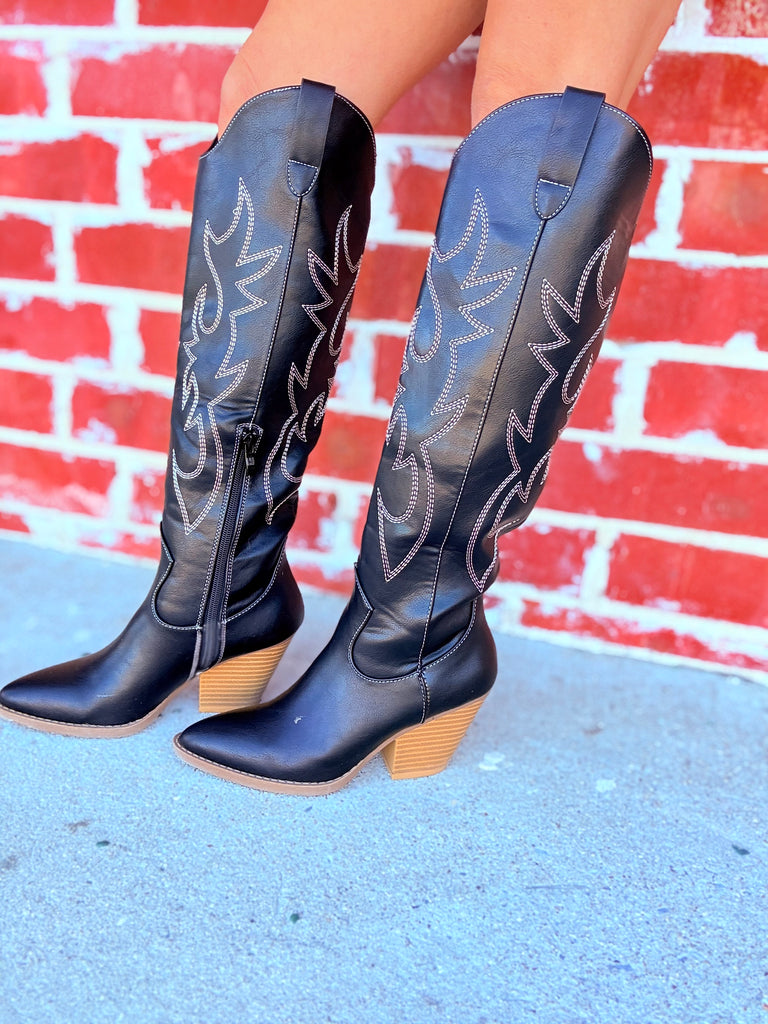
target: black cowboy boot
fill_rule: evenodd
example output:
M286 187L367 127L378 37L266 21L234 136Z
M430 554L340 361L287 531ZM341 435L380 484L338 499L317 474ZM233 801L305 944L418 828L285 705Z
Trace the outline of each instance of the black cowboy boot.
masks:
M284 554L285 537L295 518L299 482L317 438L340 352L341 339L367 231L376 155L372 131L362 113L328 86L304 81L301 86L272 90L248 101L200 162L191 230L162 527L163 555L151 591L122 635L100 652L26 676L0 690L0 715L41 730L91 736L121 736L140 730L184 682L201 672L201 710L223 710L255 704L303 615L303 604Z
M497 537L525 520L543 487L552 450L600 346L626 264L631 237L650 174L651 152L641 128L597 94L570 89L564 93L531 97L505 105L485 118L463 143L454 160L410 338L363 537L355 591L328 646L284 699L254 711L213 716L189 727L175 741L182 759L208 772L253 787L277 792L325 794L341 787L380 750L394 778L430 775L444 768L497 675L495 647L484 617L482 596L497 574Z

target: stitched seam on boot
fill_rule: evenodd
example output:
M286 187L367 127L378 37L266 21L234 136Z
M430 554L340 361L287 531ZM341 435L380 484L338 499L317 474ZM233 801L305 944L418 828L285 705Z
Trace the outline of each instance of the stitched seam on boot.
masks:
M424 627L421 650L419 656L419 664L423 664L423 655L436 598L437 587L442 561L443 552L449 538L458 507L462 498L468 477L479 443L479 439L486 420L491 400L495 390L501 365L506 353L527 284L531 266L546 222L541 220L522 274L521 281L515 305L510 317L508 330L499 354L476 431L474 440L455 502L453 511L438 555L433 582L428 615Z

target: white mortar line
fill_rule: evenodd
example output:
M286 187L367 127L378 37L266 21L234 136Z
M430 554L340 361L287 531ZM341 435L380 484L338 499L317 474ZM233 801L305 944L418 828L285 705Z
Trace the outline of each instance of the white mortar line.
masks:
M539 525L557 527L573 531L584 530L597 532L599 544L604 537L627 535L669 543L758 556L768 558L768 539L736 534L730 534L713 530L683 527L657 522L624 519L550 509L542 505L536 507L527 522L532 527Z

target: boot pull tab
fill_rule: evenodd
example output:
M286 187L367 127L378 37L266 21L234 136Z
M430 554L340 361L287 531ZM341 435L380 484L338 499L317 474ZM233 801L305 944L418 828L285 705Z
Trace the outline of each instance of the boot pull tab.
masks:
M549 133L540 165L534 203L536 212L541 219L546 220L556 216L568 202L604 100L604 94L568 87L563 94Z
M288 184L292 193L298 197L306 195L315 183L322 160L335 93L333 86L303 79L300 87L287 168Z

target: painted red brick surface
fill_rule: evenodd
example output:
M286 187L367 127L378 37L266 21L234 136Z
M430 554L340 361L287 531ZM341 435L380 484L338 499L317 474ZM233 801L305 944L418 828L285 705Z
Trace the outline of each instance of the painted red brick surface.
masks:
M498 581L529 584L545 590L559 590L564 593L578 593L582 579L587 553L595 544L594 532L587 530L571 530L543 525L526 524L519 529L500 538L499 550L501 557Z
M621 365L618 361L604 356L595 363L575 404L570 421L572 427L602 431L611 431L614 425L613 412L613 402L618 390L617 378Z
M614 545L606 596L618 601L662 608L673 608L686 614L730 620L764 628L768 625L768 573L764 559L743 553L668 543L645 537L624 536Z
M0 394L3 398L0 402L0 425L42 433L50 432L52 425L52 407L53 395L51 378L42 375L10 370L0 370Z
M53 240L50 227L37 221L20 216L8 216L0 219L0 277L15 277L26 279L53 280L54 270L52 264Z
M712 35L756 38L768 36L768 8L762 0L707 0L707 7L710 13L708 30Z
M681 437L695 431L707 431L727 445L768 450L768 371L718 366L662 362L652 368L644 410L646 433L666 437ZM680 383L684 378L687 386L681 390Z
M65 362L80 359L104 361L109 359L111 338L104 307L94 304L65 305L41 298L22 301L14 297L4 297L0 303L0 352L4 350L16 353L25 353L37 359Z
M181 292L189 237L187 229L166 229L147 224L124 224L101 228L85 228L76 236L74 244L79 280L104 285L177 293Z
M739 333L754 335L758 347L768 351L768 305L765 301L768 287L768 267L693 267L672 262L647 259L631 259L609 327L609 336L616 341L679 341L699 345L723 345Z
M107 491L114 478L114 467L110 462L81 458L66 457L54 451L15 446L7 443L0 443L0 498L9 498L35 506L104 517L109 514Z
M22 143L0 149L0 193L11 196L58 201L104 203L116 203L116 172L117 150L113 145L93 135L84 135L77 138L46 143Z
M126 447L147 449L167 452L169 439L170 400L162 395L125 388L105 388L91 383L83 382L75 389L72 400L73 434L78 438L110 443Z
M175 375L180 327L180 319L178 314L144 310L140 314L139 330L143 345L144 355L141 368L150 373L171 377Z
M73 63L72 108L76 115L122 118L142 118L187 121L215 121L218 115L220 82L234 55L234 49L226 46L178 45L174 46L159 45L146 49L134 51L127 50L120 56L105 60L84 56Z
M731 252L740 255L765 254L768 250L768 164L737 164L717 162L695 162L691 177L686 187L685 202L681 224L682 245L688 248Z
M152 139L147 142L151 157L151 162L145 171L145 192L150 203L154 208L192 210L198 159L206 147L202 145L185 146L181 148L171 145L164 139Z
M584 445L562 438L554 453L550 473L541 500L543 507L601 517L653 523L758 537L768 537L768 465L747 464L637 450L617 450L595 444Z
M198 25L244 27L251 27L256 24L266 6L266 0L233 0L221 5L213 5L195 0L139 0L138 9L138 19L141 24L150 25Z
M107 25L113 21L114 0L6 0L0 10L0 24L11 25L47 24L52 25Z
M42 48L34 42L25 40L17 42L0 41L0 115L38 115L43 113L47 106L47 92L41 71L42 59Z
M736 53L660 53L648 71L645 84L636 94L628 109L650 135L654 143L749 150L768 148L768 124L761 113L768 101L768 64Z
M768 11L758 0L684 0L682 17L646 75L630 107L656 146L656 165L607 341L558 447L540 505L522 529L500 538L500 572L489 601L495 627L636 651L644 656L692 660L765 679L768 672L768 465L766 461L768 382ZM265 1L206 4L196 0L10 0L0 12L0 384L0 531L145 559L157 557L171 393L178 350L179 306L198 157L214 136L222 75ZM468 130L477 41L470 40L397 103L380 126L372 228L323 436L311 459L289 551L299 582L347 594L407 335L453 149Z

